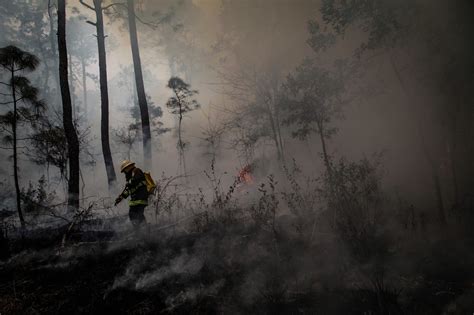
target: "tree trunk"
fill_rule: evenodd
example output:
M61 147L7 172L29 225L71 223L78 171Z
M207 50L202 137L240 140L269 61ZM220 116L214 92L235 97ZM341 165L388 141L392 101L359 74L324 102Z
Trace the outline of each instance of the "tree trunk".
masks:
M44 79L42 88L43 89L41 90L46 92L48 90L49 80L50 73L50 69L46 62L44 64Z
M281 125L278 110L279 109L275 108L275 120L277 133L280 146L280 150L282 159L283 166L285 166L286 168L285 156L284 152L283 143L281 132Z
M182 140L181 129L182 125L183 113L182 115L181 104L180 106L178 129L178 138L179 158L179 167L182 172L180 175L184 175L187 183L187 176L186 165L184 148L184 144Z
M139 49L137 31L136 27L135 6L134 0L127 0L128 13L129 31L132 54L137 92L138 96L138 101L140 110L143 140L144 166L149 169L151 166L152 155L151 142L151 134L150 123L147 100L144 85Z
M456 164L456 140L455 136L453 136L452 143L449 144L450 163L452 179L453 187L453 206L458 208L459 204L459 195L458 180Z
M427 161L431 168L431 172L434 190L435 191L436 203L438 212L438 216L439 222L443 225L447 224L444 207L444 203L442 191L441 184L437 169L436 164L431 155L425 141L422 130L422 128L419 124L419 130L422 150Z
M441 186L440 180L437 171L433 168L432 174L433 178L433 182L435 190L435 194L436 196L438 213L439 221L444 225L447 223L444 208L444 204Z
M286 167L284 150L283 146L283 142L281 132L281 126L279 108L277 103L278 101L278 95L277 97L278 92L277 92L279 87L277 81L272 81L273 83L271 87L270 94L271 92L271 103L272 103L274 119L276 132L278 140L279 148L283 167Z
M111 188L116 180L116 176L111 152L109 138L109 105L107 75L106 61L105 40L103 20L103 14L101 4L103 0L94 0L94 5L96 16L97 41L98 43L99 69L100 81L101 103L101 141L109 188Z
M322 121L317 121L317 125L318 133L320 137L321 145L323 153L323 158L325 166L328 176L330 197L328 207L333 209L333 226L337 227L338 218L340 213L346 209L350 209L351 205L350 202L348 202L346 193L342 185L337 185L337 182L333 175L332 169L327 151L326 140L324 134L324 125Z
M54 68L58 70L59 66L56 57L55 59L57 49L56 48L56 41L54 36L56 33L54 30L54 22L53 17L51 11L52 6L51 4L51 0L49 0L48 3L48 7L49 25L50 27L49 32L49 37L51 49L53 56ZM60 89L60 85L58 77L53 70L53 76L56 89Z
M283 160L282 153L280 149L280 144L278 138L278 136L275 123L275 118L274 120L271 104L271 100L268 100L266 103L268 118L269 119L272 132L272 137L274 141L276 149L277 149L277 157L279 162L282 167L283 165Z
M68 80L68 58L66 40L66 0L58 0L58 40L59 62L59 73L63 112L63 125L67 143L69 164L68 193L68 204L71 209L76 210L79 208L79 183L80 179L79 150L79 143L78 138L74 124L72 114L72 106Z
M458 179L456 163L457 161L456 157L457 149L457 144L458 116L460 111L461 105L462 100L459 98L455 109L452 115L451 132L451 141L448 141L449 154L451 171L453 188L453 206L454 208L459 206L459 194Z
M76 118L76 100L74 83L73 74L72 61L72 57L70 53L68 55L68 61L69 73L68 71L70 86L71 100L73 116L73 119L75 122Z
M426 145L423 134L423 130L420 119L421 115L414 112L418 122L417 126L419 138L424 155L431 167L432 177L436 197L437 201L438 214L439 220L441 224L446 225L447 223L444 211L444 205L442 191L440 181L436 167L435 163L432 158ZM391 64L398 81L407 99L407 103L411 103L409 99L410 94L403 80L400 72L396 64L392 54L390 54L390 58Z
M17 209L21 225L23 228L25 225L25 223L21 208L21 203L19 183L18 174L18 165L17 142L17 102L15 89L14 76L14 71L12 67L11 76L11 86L14 106L13 113L12 131L13 135L13 153L14 175L14 181L16 196Z
M87 119L88 104L87 93L87 79L86 74L87 76L86 70L86 66L85 59L83 58L81 58L82 74L82 79L83 95L84 109L83 109L86 119Z
M323 153L323 157L326 169L330 178L332 175L332 170L330 165L329 158L327 151L324 134L324 130L323 123L321 122L317 122L318 132L320 137Z

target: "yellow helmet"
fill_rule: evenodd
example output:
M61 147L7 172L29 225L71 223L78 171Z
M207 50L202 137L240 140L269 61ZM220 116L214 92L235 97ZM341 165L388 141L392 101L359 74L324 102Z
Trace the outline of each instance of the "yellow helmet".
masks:
M129 166L133 166L136 164L134 163L129 160L124 160L121 164L121 172L123 173L127 167L128 168Z

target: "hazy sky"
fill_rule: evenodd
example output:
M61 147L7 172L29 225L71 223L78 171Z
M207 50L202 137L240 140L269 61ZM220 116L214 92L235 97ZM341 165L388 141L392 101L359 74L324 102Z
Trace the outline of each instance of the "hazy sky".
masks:
M225 108L242 105L222 93L223 76L237 75L242 71L273 79L281 83L307 57L316 58L323 67L331 68L337 58L348 58L354 61L353 52L364 36L360 28L350 29L328 52L315 54L307 43L309 36L307 26L310 19L321 21L320 1L300 0L163 0L159 1L137 0L137 14L147 22L157 18L150 14L155 11L167 12L173 8L175 13L170 23L154 29L138 24L141 59L145 75L145 88L155 105L160 106L164 113L162 121L166 127L175 128L175 120L164 105L171 94L166 84L172 73L170 61L178 59L176 73L200 91L197 97L203 108L189 115L184 121L184 136L191 144L187 154L191 171L202 176L202 170L209 167L209 159L203 155L202 132L208 122L206 114L218 123L230 118ZM347 84L349 101L344 109L344 119L336 123L339 132L329 143L329 150L334 155L357 159L381 151L386 152L384 163L387 182L396 186L411 187L416 192L424 186L419 181L426 176L427 168L419 168L424 164L419 141L416 136L418 120L414 118L414 110L419 111L428 136L437 134L442 127L437 110L440 100L437 90L419 78L426 76L430 67L434 70L444 55L421 49L421 45L411 42L403 48L375 54L365 66L364 75L352 78ZM132 61L126 22L112 21L106 18L106 35L108 76L109 80L111 128L116 129L131 123L130 114L122 109L131 105L129 99L133 91L118 85L119 80L133 83L133 76L124 77L121 73L124 67L131 67ZM452 4L419 0L424 9L419 25L431 31L422 34L436 34L445 39L438 51L454 50L464 39L462 34L454 36L457 24L448 21L461 21L466 13ZM306 143L292 138L289 131L285 130L283 135L289 158L293 157L311 170L320 171L319 164L320 143L317 137L311 137ZM154 172L176 173L176 132L170 132L157 138L162 146L155 145ZM86 123L92 126L91 132L99 170L94 176L102 172L103 162L100 154L98 86L89 80L90 109L93 114ZM225 141L218 169L234 174L243 162ZM76 2L69 1L68 15L73 16L73 5L94 22L93 13ZM92 48L96 49L93 26L82 22L79 27L94 41ZM402 88L393 67L393 62L400 67L408 89ZM267 158L274 159L274 148L263 144L258 147ZM124 152L116 148L114 158L116 166L124 156ZM88 66L88 71L97 75L99 66L95 63ZM92 180L94 186L104 185L102 175ZM438 137L432 136L438 151L444 151ZM76 81L78 98L82 98L80 85ZM171 26L181 25L175 32ZM138 148L135 157L141 156Z

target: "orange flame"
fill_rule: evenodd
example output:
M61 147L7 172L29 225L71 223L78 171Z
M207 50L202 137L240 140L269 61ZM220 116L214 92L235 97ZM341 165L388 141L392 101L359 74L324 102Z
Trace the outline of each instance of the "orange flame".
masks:
M238 175L239 182L245 184L253 184L254 180L252 175L251 173L251 169L250 165L247 165L243 168L242 168Z

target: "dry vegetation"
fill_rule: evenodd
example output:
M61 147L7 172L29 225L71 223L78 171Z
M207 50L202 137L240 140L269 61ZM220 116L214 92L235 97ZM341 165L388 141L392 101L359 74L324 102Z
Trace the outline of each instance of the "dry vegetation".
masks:
M174 313L195 314L472 314L474 310L474 152L473 43L472 0L443 1L419 0L341 0L257 1L91 0L9 1L0 4L0 159L4 162L0 167L0 314L74 314L78 313L143 314ZM126 158L154 176L163 173L146 209L147 225L134 230L123 205L111 206L124 181L117 162Z
M295 166L278 178L271 176L242 192L236 192L234 185L224 190L215 174L208 174L214 190L211 200L202 194L178 193L171 189L174 178L162 179L169 186L159 189L148 211L149 218L156 215L156 221L138 233L131 231L114 231L106 226L113 226L90 216L90 208L84 209L70 222L57 229L30 229L20 236L3 235L2 246L11 250L1 264L0 310L5 313L88 313L92 312L135 313L207 313L402 314L462 314L472 309L473 293L472 283L474 258L470 249L474 239L461 208L449 215L449 227L442 230L438 222L422 222L399 202L393 201L382 193L380 176L374 162L364 160L356 163L340 162L332 166L333 178L305 178ZM257 196L244 198L241 194L250 195L254 189Z

